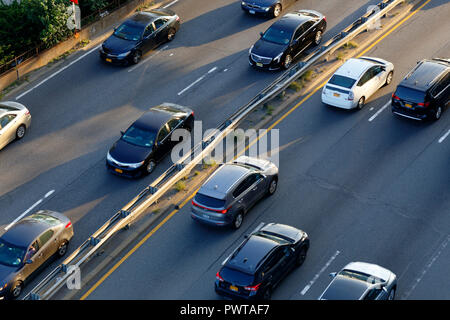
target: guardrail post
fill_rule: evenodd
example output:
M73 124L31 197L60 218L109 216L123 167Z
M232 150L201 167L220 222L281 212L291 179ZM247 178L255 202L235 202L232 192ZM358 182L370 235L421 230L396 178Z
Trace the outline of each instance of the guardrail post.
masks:
M89 242L89 244L93 246L97 245L100 241L99 239L94 237L90 237Z
M184 164L180 163L176 164L176 168L179 172L180 171L184 168Z
M40 300L40 296L39 295L34 293L30 293L30 300Z
M156 187L149 187L149 191L151 194L155 194L158 190L158 188Z

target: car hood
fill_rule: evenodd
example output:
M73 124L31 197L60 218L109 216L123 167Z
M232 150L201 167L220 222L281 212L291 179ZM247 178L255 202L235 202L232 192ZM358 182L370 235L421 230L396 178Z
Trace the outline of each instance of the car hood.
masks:
M286 50L288 46L286 45L282 45L266 41L259 39L254 45L251 51L251 53L261 56L266 57L274 58Z
M102 48L108 52L105 53L119 54L127 52L131 50L135 47L138 42L139 41L126 40L118 37L114 35L112 35L103 43Z
M16 272L17 268L18 267L12 267L1 264L0 265L0 285L4 285L6 283L4 282L9 282L14 273Z
M245 2L249 4L253 4L258 5L264 7L268 7L275 4L277 2L274 0L248 0L250 1L244 0Z
M152 147L143 147L132 144L120 139L109 149L110 156L119 162L124 163L138 163L143 161L149 156L152 151Z

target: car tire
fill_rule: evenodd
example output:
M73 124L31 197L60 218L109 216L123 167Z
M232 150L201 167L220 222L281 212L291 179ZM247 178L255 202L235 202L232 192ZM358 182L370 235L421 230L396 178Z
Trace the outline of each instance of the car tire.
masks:
M131 58L131 62L134 64L140 63L138 62L140 61L142 57L142 53L138 50L136 50L133 54Z
M356 107L359 111L360 110L364 107L365 100L365 98L363 95L358 101L358 103Z
M270 196L274 194L276 191L278 183L278 178L276 177L274 177L269 184L268 191L267 189L267 194Z
M273 14L273 18L275 18L279 16L281 14L282 8L281 3L280 5L279 3L275 5L273 11L272 16Z
M442 107L440 106L438 106L435 111L434 116L433 114L434 118L432 118L436 121L439 120L442 114Z
M314 42L316 46L320 44L322 40L322 32L320 29L318 32L317 30L314 40Z
M22 291L23 287L23 283L20 281L15 281L10 291L10 298L15 299L17 299L20 295Z
M264 300L271 300L272 292L272 291L271 287L267 287L264 292L262 298Z
M396 289L395 287L389 291L388 301L389 300L394 300L395 298L395 293Z
M238 213L233 220L232 224L232 228L236 230L240 228L242 224L244 217L244 215L242 211Z
M25 124L24 126L23 124L19 126L16 131L16 139L18 140L22 139L25 136L26 130Z
M167 35L167 41L169 42L173 40L175 36L176 32L177 31L173 28L170 28Z
M303 264L306 258L307 254L307 249L305 246L301 248L297 255L296 262L296 266L299 267Z
M68 241L63 241L59 246L57 250L57 256L59 257L63 257L67 252L68 245Z
M150 159L145 166L145 170L146 174L151 174L154 170L156 166L156 162L152 159Z
M291 65L292 64L292 60L293 60L291 55L289 54L287 54L282 64L282 65L284 69L288 69Z
M388 86L392 81L393 77L393 71L390 71L387 76L386 79L384 86Z

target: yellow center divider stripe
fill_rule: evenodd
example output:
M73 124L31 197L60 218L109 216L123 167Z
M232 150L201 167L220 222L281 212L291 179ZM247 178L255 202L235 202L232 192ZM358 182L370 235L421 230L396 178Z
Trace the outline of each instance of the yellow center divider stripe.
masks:
M191 200L199 189L198 187L179 207L179 209L174 210L153 229L134 247L118 262L91 288L79 299L84 300L110 275L132 254L144 243L177 212L190 200ZM242 151L235 157L237 157L247 150L251 146L255 143L268 132L271 130L313 95L326 84L327 80L322 83L312 91L305 97L276 121L261 135L254 140ZM366 53L387 36L408 20L432 0L427 0L413 12L403 19L364 50L356 57L359 57Z

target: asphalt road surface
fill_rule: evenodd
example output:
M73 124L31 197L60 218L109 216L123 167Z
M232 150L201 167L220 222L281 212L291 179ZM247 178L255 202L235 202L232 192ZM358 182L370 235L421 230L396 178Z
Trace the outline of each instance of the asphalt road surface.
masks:
M246 217L239 232L207 227L194 222L190 217L190 204L183 207L86 298L89 299L219 299L213 288L216 273L222 262L243 239L250 232L261 223L277 222L292 225L306 231L311 238L311 246L304 265L290 274L273 293L273 299L317 299L331 280L327 274L338 270L351 261L364 261L379 264L393 271L398 277L397 299L450 299L450 281L447 274L450 269L450 173L449 169L450 139L441 140L449 130L450 112L446 112L437 123L420 123L393 116L389 107L382 109L389 102L392 92L405 74L423 57L450 56L450 43L448 38L450 5L447 1L431 1L423 9L365 54L382 58L395 63L394 82L376 93L361 111L345 111L323 106L319 91L275 127L280 130L280 173L279 186L275 195L257 204ZM86 292L94 283L82 289Z

